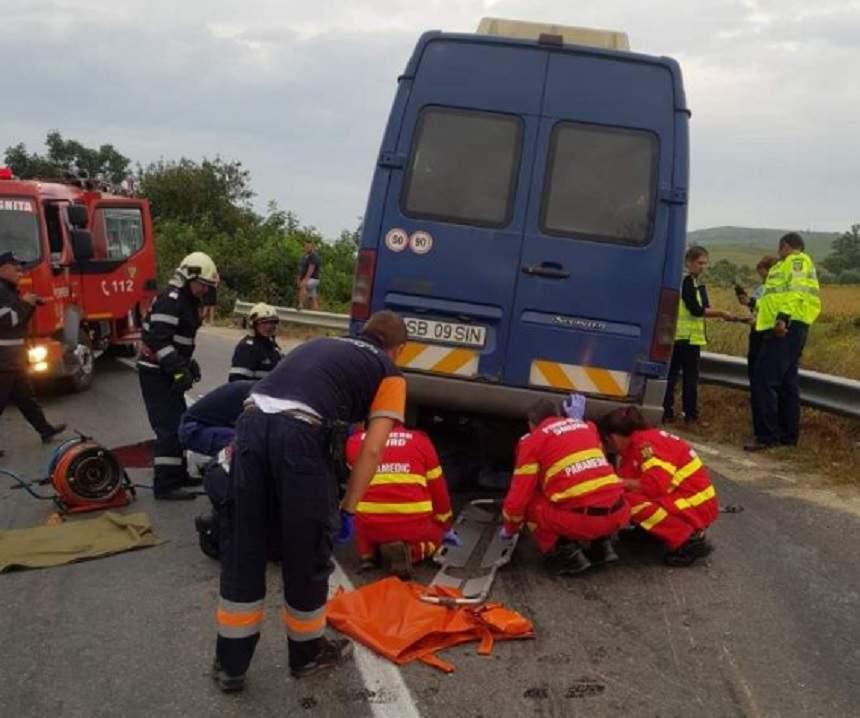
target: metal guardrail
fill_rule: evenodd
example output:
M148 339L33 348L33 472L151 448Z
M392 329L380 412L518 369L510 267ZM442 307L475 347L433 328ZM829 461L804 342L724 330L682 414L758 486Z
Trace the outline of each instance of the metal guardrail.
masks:
M860 419L860 381L825 374L807 370L800 370L801 403L827 412ZM701 357L700 374L701 381L743 390L749 390L746 358L703 352ZM292 308L276 307L279 318L285 322L346 332L349 326L349 316L324 312L297 310ZM253 303L236 301L233 314L246 317Z

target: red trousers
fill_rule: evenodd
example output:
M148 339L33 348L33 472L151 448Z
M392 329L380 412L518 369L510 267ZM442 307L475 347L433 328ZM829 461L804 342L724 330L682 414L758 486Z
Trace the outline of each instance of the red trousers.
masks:
M680 509L676 502L682 499L674 494L655 498L632 492L626 492L626 498L631 507L630 517L631 522L639 526L665 543L670 550L675 550L688 540L693 533L707 528L719 515L719 505L715 497L697 506Z
M612 513L601 515L593 515L575 512L568 508L560 507L554 504L544 495L536 493L526 509L526 524L533 533L539 552L545 553L552 549L559 537L577 541L592 541L611 535L629 522L629 507L625 501ZM612 498L611 503L615 503L617 499Z
M403 541L410 547L412 563L417 563L431 556L441 544L445 529L441 524L426 516L407 518L360 514L356 518L355 532L356 546L361 559L372 558L380 544Z

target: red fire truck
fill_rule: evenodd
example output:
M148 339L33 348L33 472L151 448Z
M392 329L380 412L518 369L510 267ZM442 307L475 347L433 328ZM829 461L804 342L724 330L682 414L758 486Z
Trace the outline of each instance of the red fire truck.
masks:
M9 168L0 167L0 252L10 250L25 261L21 291L36 293L42 300L31 321L28 348L30 374L34 379L55 378L78 392L92 384L96 356L112 347L131 353L140 338L140 323L156 294L155 250L148 202L143 199L108 193L102 183L70 173L65 180L17 180Z

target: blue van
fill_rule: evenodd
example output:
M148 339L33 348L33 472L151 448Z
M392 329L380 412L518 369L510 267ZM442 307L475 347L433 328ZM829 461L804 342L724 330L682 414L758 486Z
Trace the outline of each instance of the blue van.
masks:
M653 419L660 415L673 340L686 231L689 119L679 66L671 59L567 43L560 34L542 34L535 39L435 32L423 34L399 82L373 178L363 226L353 293L351 331L356 334L370 313L388 307L405 317L411 337L400 361L408 380L410 405L522 418L527 407L539 396L558 398L573 390L589 395L589 416L598 416L615 406L634 403Z

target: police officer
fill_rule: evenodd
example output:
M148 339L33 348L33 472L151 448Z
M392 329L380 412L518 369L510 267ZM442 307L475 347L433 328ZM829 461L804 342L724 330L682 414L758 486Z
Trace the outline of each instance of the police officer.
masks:
M154 495L158 500L191 500L197 495L181 488L193 484L187 474L184 456L177 434L181 418L186 409L185 393L200 376L199 367L193 357L196 333L201 323L201 299L218 285L219 277L215 264L209 256L201 252L194 252L183 259L170 281L167 289L157 298L143 324L142 344L137 364L140 384L150 423L156 435L154 457Z
M275 340L279 319L275 308L263 303L258 303L251 308L249 319L254 333L243 338L235 348L228 377L229 381L265 378L281 358L281 352Z
M355 510L381 459L390 430L405 417L405 381L394 363L407 338L405 323L397 314L386 310L371 315L358 338L319 338L301 345L286 355L273 371L253 388L248 407L237 423L236 447L232 468L233 530L222 559L217 645L213 676L223 691L243 690L245 675L257 644L262 621L267 551L267 512L272 504L278 507L284 596L283 621L287 629L289 661L292 676L300 678L342 663L351 654L352 644L345 639L329 640L324 637L326 604L332 552L333 517L337 490L330 466L332 423L368 421L366 436L354 463L341 504L339 542L352 538Z
M779 445L795 446L798 442L800 413L798 375L800 358L807 339L809 328L819 315L821 308L817 275L812 259L806 254L804 240L796 233L788 233L779 240L778 253L780 260L768 272L762 295L757 304L756 331L763 332L761 346L753 369L752 390L753 425L756 435L755 440L744 447L747 451L759 451Z
M16 405L27 420L41 436L46 443L65 429L65 424L51 425L46 419L42 410L35 399L32 387L27 374L28 362L26 344L27 326L37 304L41 303L40 297L31 293L18 294L18 285L22 277L21 266L23 262L10 251L0 253L0 415L10 401Z

